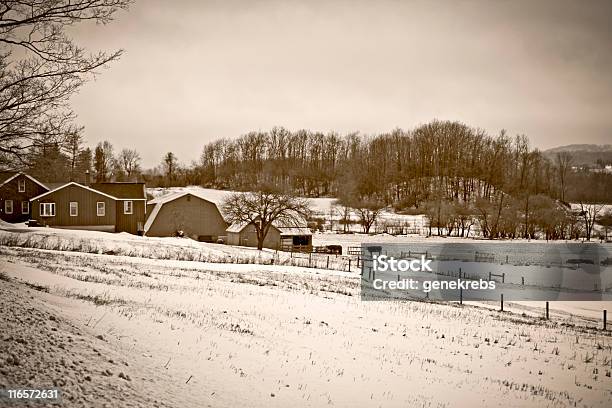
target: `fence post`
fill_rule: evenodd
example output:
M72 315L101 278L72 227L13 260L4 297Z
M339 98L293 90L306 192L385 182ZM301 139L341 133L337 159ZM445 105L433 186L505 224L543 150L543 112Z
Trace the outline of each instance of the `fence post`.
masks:
M351 272L351 260L349 257L348 267L348 271Z
M549 320L549 301L546 301L546 320Z
M326 269L329 269L329 254L327 257L327 264Z
M357 266L359 269L360 265L360 257L358 254L357 262Z
M526 278L522 277L522 284L524 287L525 283L525 279Z
M500 297L501 310L499 311L503 312L504 311L504 307L503 294L501 294Z
M460 305L464 304L463 303L462 288L462 287L460 284ZM459 268L459 280L461 279L461 275L462 273L461 268Z
M607 330L607 310L604 309L603 312L603 329L604 331Z
M502 283L505 283L505 273L502 273Z
M489 272L489 279L487 280L491 281L491 272Z
M312 255L311 257L312 253L309 253L309 269L311 266L311 261Z

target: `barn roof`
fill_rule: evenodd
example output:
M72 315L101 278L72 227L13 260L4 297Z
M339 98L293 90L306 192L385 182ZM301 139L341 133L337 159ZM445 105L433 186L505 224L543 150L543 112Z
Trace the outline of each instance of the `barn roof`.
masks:
M249 222L236 222L232 224L226 229L226 232L235 233L240 233L246 226L250 224Z
M150 215L145 223L144 228L145 235L148 230L149 230L156 218L163 205L167 203L175 200L184 196L190 195L213 204L219 209L219 208L215 203L198 193L193 191L181 191L154 198L146 203L155 205Z
M119 199L134 199L132 200L146 199L145 184L138 182L102 182L100 183L95 183L91 184L91 188L110 195Z

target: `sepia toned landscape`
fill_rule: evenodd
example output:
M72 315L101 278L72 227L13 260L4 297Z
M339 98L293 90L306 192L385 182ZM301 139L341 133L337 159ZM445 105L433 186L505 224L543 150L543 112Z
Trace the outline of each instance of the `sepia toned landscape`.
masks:
M612 407L612 227L611 4L606 1L324 1L276 1L0 0L0 406L107 407ZM417 288L395 287L413 277Z

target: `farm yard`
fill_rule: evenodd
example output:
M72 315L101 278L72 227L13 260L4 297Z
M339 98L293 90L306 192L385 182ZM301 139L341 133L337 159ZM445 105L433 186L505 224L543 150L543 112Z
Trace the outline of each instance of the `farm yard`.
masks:
M599 329L594 311L604 303L552 303L553 318L546 321L537 305L510 303L503 314L492 304L459 305L428 302L362 302L359 297L359 273L292 265L289 255L175 238L150 238L121 234L32 228L24 230L12 227L13 231L0 231L1 288L33 297L45 314L50 311L77 327L82 336L82 348L110 354L114 363L91 365L88 372L66 379L66 398L79 394L85 375L95 382L112 382L118 389L145 395L153 401L162 401L171 406L262 406L285 406L291 404L311 406L458 406L509 406L609 406L612 401L612 337ZM0 341L3 355L12 341L26 335L12 332ZM117 368L117 361L130 363ZM232 264L222 261L234 256ZM315 236L331 238L331 233Z

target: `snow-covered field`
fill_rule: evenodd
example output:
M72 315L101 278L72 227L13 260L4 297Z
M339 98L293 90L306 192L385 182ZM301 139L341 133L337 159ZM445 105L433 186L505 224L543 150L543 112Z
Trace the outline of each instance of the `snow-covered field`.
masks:
M72 251L0 245L0 260L4 274L49 291L50 301L61 305L67 319L100 333L110 349L138 360L123 371L131 377L134 388L141 382L156 390L153 396L171 406L449 406L610 406L612 402L612 340L609 334L593 328L599 323L587 315L600 304L585 308L584 318L568 314L568 310L554 311L551 321L540 320L536 305L508 305L509 312L499 313L494 305L464 306L418 302L364 302L359 299L359 274L263 262L235 264L208 262L174 256L195 249L201 253L223 257L245 255L245 248L203 244L181 239L154 239L92 232L40 229L28 233L2 232L3 236L32 234L51 243L58 239ZM79 251L75 239L106 246L107 252ZM149 253L122 253L127 244L142 252L148 247L173 255L155 258ZM273 251L265 251L261 256L273 258Z

